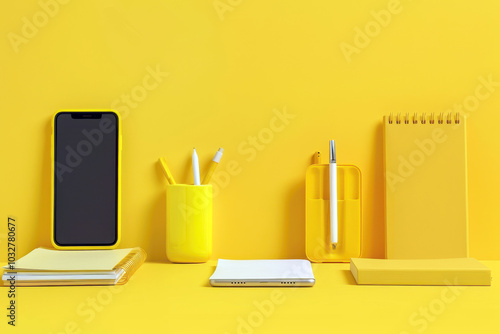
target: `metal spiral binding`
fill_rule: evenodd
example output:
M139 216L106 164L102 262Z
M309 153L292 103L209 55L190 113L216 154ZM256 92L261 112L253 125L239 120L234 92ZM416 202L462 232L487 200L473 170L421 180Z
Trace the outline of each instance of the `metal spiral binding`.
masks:
M146 260L147 254L143 249L137 247L132 249L130 253L125 257L115 266L114 270L122 269L126 272L117 284L123 284L128 281L128 280L142 264Z
M398 112L394 118L393 113L390 113L388 117L388 123L391 124L395 121L396 124L419 124L419 120L421 124L435 124L437 119L437 124L444 124L446 121L446 124L460 124L460 113L439 113L436 118L435 113L431 113L428 118L426 112L419 114L415 112L411 117L409 113L403 115Z

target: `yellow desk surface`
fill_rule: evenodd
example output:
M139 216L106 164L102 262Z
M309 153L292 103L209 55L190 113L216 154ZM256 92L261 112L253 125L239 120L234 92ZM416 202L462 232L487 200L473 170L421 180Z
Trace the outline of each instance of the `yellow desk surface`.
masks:
M158 263L145 263L125 286L113 287L98 287L18 288L18 311L16 328L9 328L3 315L0 327L2 333L165 333L379 333L474 333L479 327L484 331L500 327L498 319L500 312L500 286L494 282L491 287L401 286L357 286L349 271L349 264L312 264L317 284L311 288L215 288L209 286L208 279L215 269L216 261L205 264L185 265ZM500 274L500 261L484 261L492 270L493 278ZM7 304L7 289L3 287L0 307L4 311Z

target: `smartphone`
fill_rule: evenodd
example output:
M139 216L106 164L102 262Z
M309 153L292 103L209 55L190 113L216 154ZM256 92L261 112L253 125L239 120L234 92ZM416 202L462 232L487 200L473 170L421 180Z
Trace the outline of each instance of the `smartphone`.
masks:
M120 240L120 165L121 146L120 119L118 112L111 110L61 110L53 116L52 147L52 243L55 248L62 249L104 249L117 247Z

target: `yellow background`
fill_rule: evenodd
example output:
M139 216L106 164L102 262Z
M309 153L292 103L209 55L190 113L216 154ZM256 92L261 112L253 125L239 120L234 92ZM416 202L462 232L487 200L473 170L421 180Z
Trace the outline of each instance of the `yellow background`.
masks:
M219 15L212 1L156 1L74 0L60 6L45 23L39 13L43 7L35 0L4 3L1 13L0 101L2 112L1 216L14 215L18 221L19 256L38 246L50 246L50 118L56 110L67 108L117 108L123 115L122 247L143 246L152 261L165 262L165 182L156 160L165 156L178 182L192 182L190 158L193 146L198 150L203 171L219 147L226 149L218 173L221 180L231 161L238 166L214 200L214 258L304 258L304 191L305 171L315 150L321 150L326 161L329 138L337 140L339 164L356 164L362 171L363 256L382 257L384 248L382 166L382 115L392 112L443 112L473 95L481 77L500 81L499 2L401 1L387 25L371 31L369 43L347 59L340 49L344 42L356 47L356 29L373 28L373 11L387 10L389 1L321 1L234 1L222 0L230 9ZM500 159L499 125L500 87L468 115L468 164L470 227L470 255L482 259L500 259L500 213L498 202ZM252 156L247 152L250 136L269 138L269 128L278 110L295 116ZM120 101L123 94L139 93L150 68L169 73L130 108ZM13 48L12 34L22 35L25 18L42 26L23 43Z
M356 29L376 28L373 13L388 9L388 1L304 1L220 0L228 6L220 18L212 1L166 1L72 0L60 7L16 52L9 38L22 34L24 19L30 21L42 10L37 0L4 2L0 11L0 23L1 189L0 261L5 259L5 229L7 214L17 217L18 257L38 246L50 246L50 120L55 110L69 108L116 108L123 113L122 247L143 246L154 263L146 263L112 300L97 305L100 310L89 324L77 309L91 298L108 297L106 287L37 288L18 289L19 333L70 333L66 326L75 320L82 333L138 332L148 327L179 333L236 333L239 317L246 319L257 310L255 304L269 299L272 289L217 289L206 286L215 265L165 265L165 182L156 160L165 156L177 181L192 182L190 158L192 147L197 147L203 171L219 146L226 149L218 173L221 180L231 163L237 167L214 200L214 258L304 258L304 175L314 150L321 150L326 160L328 139L337 139L339 164L355 164L362 170L363 256L380 257L384 256L382 141L382 115L392 112L444 112L475 95L481 77L500 81L499 1L401 1L397 13L348 60L340 49L343 42L355 45ZM421 328L409 322L412 314L429 305L437 306L445 287L356 287L346 264L314 264L317 285L310 289L275 289L285 294L285 301L254 332L327 332L416 333ZM468 166L470 225L470 255L482 259L500 259L499 156L500 86L468 114ZM426 322L426 333L467 332L496 325L498 289L494 286L467 288L435 318ZM267 134L276 112L284 109L295 117L251 158L240 150L249 148L249 137ZM170 73L139 102L126 110L122 96L140 92L149 68ZM2 288L2 310L7 303L7 290ZM498 262L488 262L494 273L498 272ZM7 327L3 311L2 329Z

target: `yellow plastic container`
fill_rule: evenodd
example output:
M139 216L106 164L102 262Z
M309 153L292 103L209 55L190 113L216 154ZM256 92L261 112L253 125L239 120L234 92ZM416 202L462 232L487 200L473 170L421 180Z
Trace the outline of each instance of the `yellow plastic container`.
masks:
M308 167L306 174L306 255L311 262L349 262L351 258L359 257L361 252L361 172L355 165L337 165L338 226L339 238L337 248L333 248L330 240L329 179L329 164L315 164Z
M200 185L200 186L180 184L167 185L166 196L166 221L167 225L166 232L166 245L167 257L171 262L184 263L199 263L208 261L212 253L212 185Z

